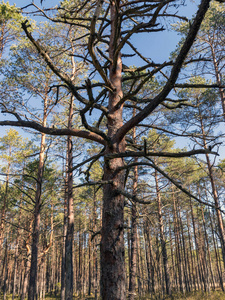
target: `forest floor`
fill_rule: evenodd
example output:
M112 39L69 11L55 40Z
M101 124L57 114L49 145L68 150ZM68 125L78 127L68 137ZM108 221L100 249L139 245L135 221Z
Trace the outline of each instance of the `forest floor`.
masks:
M181 295L177 294L170 297L165 297L164 299L161 297L157 296L153 296L137 297L136 300L185 300L183 299L190 300L225 300L225 293L221 291L213 291L209 293L197 292L189 293L191 294ZM87 297L74 297L74 300L93 300L96 298L89 296L85 296ZM45 300L53 300L60 299L60 297L47 296L46 295ZM13 297L9 295L8 297L7 295L7 300L11 300L12 298ZM15 300L20 299L15 297ZM0 299L1 297L3 295L0 295Z
M185 295L181 294L175 294L172 296L163 298L158 296L152 297L151 296L147 297L137 297L136 300L177 300L218 300L225 300L225 293L221 291L212 291L209 293L205 293L201 291L199 292L192 292Z

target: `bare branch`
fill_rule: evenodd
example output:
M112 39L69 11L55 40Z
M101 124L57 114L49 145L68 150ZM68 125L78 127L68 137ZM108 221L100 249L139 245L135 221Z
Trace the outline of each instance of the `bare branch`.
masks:
M113 139L118 142L122 140L128 131L142 121L162 102L163 102L170 92L173 89L181 69L187 55L192 45L197 34L201 24L208 9L209 8L210 0L202 0L198 10L195 18L190 28L189 32L179 53L176 59L171 71L170 76L162 91L140 112L126 123L118 130Z
M176 158L189 157L193 155L202 154L206 154L206 153L210 154L219 155L217 152L213 152L208 149L194 149L189 151L183 152L152 152L146 151L148 152L142 151L137 151L139 152L133 151L127 151L120 153L113 154L109 154L105 155L106 160L107 159L111 159L125 157L165 157Z
M103 145L107 144L106 143L104 139L98 135L94 133L88 131L75 129L74 128L70 129L69 128L63 129L44 127L41 125L33 121L26 121L23 120L19 121L0 121L0 126L11 126L20 127L31 128L43 133L51 135L61 136L65 136L69 135L73 136L80 137L97 142Z

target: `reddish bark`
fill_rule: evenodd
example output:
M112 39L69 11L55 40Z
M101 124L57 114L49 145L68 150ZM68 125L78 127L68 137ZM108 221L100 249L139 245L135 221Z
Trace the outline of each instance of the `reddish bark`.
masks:
M68 195L68 212L67 219L68 217L67 226L67 231L65 245L65 275L66 273L65 280L65 300L69 300L73 298L73 252L74 230L74 223L73 200L73 176L72 171L69 171L68 174L68 191L67 189ZM68 170L71 170L73 166L73 150L72 137L68 136L67 140L68 162ZM68 122L68 128L72 127L73 105L73 97L71 97Z
M40 147L39 160L37 176L37 181L35 197L34 216L33 226L32 239L31 261L30 270L29 284L28 293L28 300L35 300L37 296L37 284L38 262L38 248L39 240L40 222L41 202L42 184L44 169L45 147L45 143L46 135L42 132L41 139L41 143ZM47 96L45 96L44 102L43 123L44 128L47 122L47 100L48 102Z
M130 262L130 267L129 290L129 294L128 299L133 300L135 297L136 279L137 259L137 210L136 203L134 202L132 203L131 214L131 241ZM137 194L138 173L138 168L136 165L134 168L134 172L133 177L134 175L133 182L133 196L136 196ZM134 144L136 141L136 131L134 127L133 132L133 138ZM138 163L138 158L135 158L134 163ZM135 108L133 113L134 115L135 113Z

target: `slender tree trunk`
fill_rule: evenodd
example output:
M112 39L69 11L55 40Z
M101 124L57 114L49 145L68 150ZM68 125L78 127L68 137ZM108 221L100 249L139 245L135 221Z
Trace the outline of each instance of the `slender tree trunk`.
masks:
M37 284L38 262L38 249L39 239L40 223L41 201L42 184L44 169L45 146L45 140L46 136L43 132L41 136L41 141L39 157L39 161L37 178L37 182L35 198L34 217L33 225L32 242L31 261L30 272L29 283L28 296L28 300L36 300L37 296ZM44 100L44 105L43 124L44 128L46 126L47 118L47 95Z
M220 207L218 195L213 174L213 167L210 161L208 153L205 154L207 163L210 181L211 182L212 192L214 200L216 211L218 225L222 252L224 267L225 269L225 236L224 225L221 210L220 212ZM203 137L203 144L205 149L207 149L206 137L204 127L203 120L202 118L200 108L199 111L199 115L201 124L201 128Z
M24 300L27 292L28 280L29 274L30 264L28 260L28 259L25 258L24 271L24 273L23 282L21 287L22 291L21 296L21 300Z
M5 227L5 221L7 209L8 203L8 196L9 180L10 166L10 162L9 162L7 167L7 171L5 187L5 191L3 195L3 206L1 211L1 215L0 232L0 264L2 259L3 242ZM9 156L11 156L11 147L10 145L9 152ZM0 270L1 272L1 268Z
M188 236L189 248L191 263L191 271L190 278L192 274L192 281L194 286L195 292L197 288L196 285L197 276L194 270L194 264L193 255L192 244L192 240L190 232L190 224L189 219L188 212L186 213L187 221L187 226Z
M150 261L151 278L151 293L154 294L156 289L155 286L155 266L154 259L153 255L152 242L150 234L149 229L146 229L147 238L148 242L149 249Z
M156 235L156 252L157 274L157 291L159 294L160 300L162 295L164 298L165 290L164 281L162 277L162 271L161 256L160 241L159 243L158 232Z
M129 290L129 294L128 299L130 300L134 300L135 296L136 280L137 258L137 211L136 202L132 202L131 213L131 240L130 247L131 245L130 260L130 265ZM137 193L138 172L138 167L136 166L134 167L133 182L133 195L135 196ZM136 140L136 130L134 127L133 132L133 141L135 144ZM135 158L134 163L138 163L138 158ZM134 108L133 117L135 114L135 110Z
M3 266L3 270L4 270L3 274L4 278L3 283L3 300L6 300L7 287L8 273L8 236L6 237L5 248L5 252Z
M177 261L178 273L179 284L180 292L182 293L184 292L183 283L182 263L180 248L179 230L177 216L176 201L175 203L174 191L173 193L173 204L174 222L174 232L175 236L176 250Z
M81 295L82 291L82 259L83 261L82 252L82 241L81 224L81 219L79 219L78 237L79 240L78 245L78 273L77 290L79 295Z
M211 279L213 290L215 290L215 282L213 270L212 263L211 255L210 251L210 247L208 237L206 226L205 218L204 216L203 207L201 206L202 217L204 229L204 232L205 238L204 238L206 242L206 246L209 260L209 266L211 277Z
M65 186L64 205L64 214L63 233L63 237L62 254L62 258L61 271L61 300L65 300L65 275L66 277L65 270L65 245L67 229L67 220L68 196L68 173L66 173L65 178L65 183L64 181ZM66 160L66 164L68 167L68 152L67 150Z
M215 71L215 75L217 83L219 86L219 92L221 100L222 107L223 111L224 121L225 119L225 97L224 88L222 88L221 74L219 70L218 62L217 62L215 50L213 46L213 42L210 37L209 39L210 41L209 43L213 60L214 69Z
M198 215L197 221L198 239L199 251L200 265L202 277L203 282L204 286L204 290L205 292L209 292L209 279L207 265L206 259L205 244L204 246L205 241L203 239L202 232L200 226L199 217L199 213ZM199 212L199 209L196 211Z
M12 277L13 275L12 288L12 300L14 300L15 296L16 286L17 268L18 258L18 240L16 240L16 246L14 256L15 254L14 258L14 262L13 273Z
M83 251L82 249L83 256L83 261L82 274L83 272L82 281L82 295L85 295L86 293L86 232L85 234L86 228L86 224L84 229L83 236Z
M173 275L172 277L173 279L171 283L171 291L174 286L177 287L178 285L177 279L177 275L174 261L174 254L173 247L172 236L171 223L170 216L169 218L169 229L170 245L170 249L172 264L173 271Z
M95 300L97 300L98 284L98 265L97 248L97 236L95 236L93 243L93 284ZM95 233L97 230L97 206L96 191L94 186L93 206L93 232Z
M171 287L169 271L168 264L168 258L166 244L164 230L163 218L162 213L162 207L160 189L159 189L157 172L155 169L155 175L156 191L158 206L158 215L160 234L160 238L162 253L163 262L164 272L166 287L166 293L167 295L171 295Z
M72 300L73 296L73 253L74 231L74 222L73 199L73 176L72 171L68 171L68 216L67 231L65 245L65 270L66 274L65 281L65 299L68 300ZM68 170L71 170L73 166L73 150L72 137L68 136L67 140L68 162ZM68 124L68 128L72 127L73 105L73 97L71 97L69 112Z
M21 212L22 200L20 200L19 209L18 226L17 230L16 241L14 257L14 265L13 270L12 291L12 300L14 300L15 296L16 282L17 268L18 260L18 256L19 240L20 232L19 228L21 216Z
M185 284L185 288L187 292L190 292L190 285L188 273L188 266L186 254L186 247L184 235L183 225L181 217L181 212L180 207L179 200L177 200L178 206L177 211L178 209L178 220L180 232L180 237L182 242L181 245L181 256L184 258L182 259L183 263L184 276Z
M140 245L139 235L137 231L137 274L138 290L138 295L141 295L142 289L141 273L141 260Z
M147 267L147 274L148 290L147 288L148 293L152 293L151 282L151 275L152 277L151 270L151 266L150 245L148 235L147 220L145 220L144 223L143 228L144 226L144 231L145 247L145 252Z
M92 264L93 259L92 259L91 242L91 232L89 232L88 243L88 296L92 295L91 294L92 288L92 279L93 275ZM91 224L91 218L89 221L89 224Z
M209 211L210 224L212 236L214 248L216 263L217 270L219 279L220 286L222 290L223 291L224 291L223 278L221 269L219 263L220 259L217 251L216 243L214 233L213 220L212 222L211 212Z
M202 282L204 285L204 289L206 290L204 279L204 277L202 273L202 266L201 262L200 255L199 241L197 236L195 220L194 216L192 202L190 197L190 203L191 211L192 221L193 227L194 237L196 252L197 267L199 276L199 280L201 285L202 290L203 289Z
M53 295L53 291L55 290L55 274L57 266L56 253L56 246L55 242L53 242L52 249L51 253L52 261L53 262L51 266L51 279L50 290L50 294Z

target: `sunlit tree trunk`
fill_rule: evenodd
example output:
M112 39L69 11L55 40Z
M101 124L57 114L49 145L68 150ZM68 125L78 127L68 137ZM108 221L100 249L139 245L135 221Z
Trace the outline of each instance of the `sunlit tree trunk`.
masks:
M216 261L216 266L218 274L220 286L223 292L224 290L223 279L221 267L219 263L220 259L219 255L218 255L216 242L214 234L215 229L214 231L214 229L213 222L210 210L209 212L210 224L212 237L213 241L215 257Z
M65 245L67 229L67 219L68 203L67 205L68 199L68 173L66 173L64 181L65 186L64 205L64 214L63 233L63 239L62 252L61 275L61 300L65 300L65 275L66 277L65 270ZM66 164L68 167L68 152L67 150L66 159ZM67 168L66 169L67 171Z
M39 242L40 224L41 200L42 184L44 169L45 147L45 142L46 136L43 132L41 135L41 141L39 157L39 161L37 177L37 181L35 198L34 217L33 225L32 242L31 259L30 274L29 281L28 296L28 300L36 300L37 296L37 283L38 261L38 246ZM47 94L44 100L43 126L45 127L47 122Z
M219 232L221 245L222 251L223 261L224 267L225 269L225 236L224 225L222 215L220 208L219 200L216 186L213 173L213 167L210 161L209 155L207 153L205 154L207 163L208 171L209 176L211 184L212 192L214 200L217 218ZM199 110L199 115L201 124L201 128L203 139L203 144L205 149L207 149L206 137L203 120L200 109Z
M189 248L191 263L191 272L190 276L192 277L192 281L194 286L195 291L198 287L197 288L197 283L196 281L198 277L196 274L196 269L195 271L194 266L193 252L192 245L193 247L192 239L190 231L190 223L189 219L188 212L186 213L187 221L187 226L188 236Z
M173 193L173 205L174 223L174 230L175 238L176 250L177 264L178 272L179 288L181 293L185 292L184 291L183 284L183 280L182 263L180 247L179 230L177 213L176 202L174 194L174 191Z
M204 237L206 244L206 248L207 248L206 250L208 254L209 264L209 270L210 270L212 286L213 290L215 290L215 282L213 269L212 264L212 262L210 250L210 246L207 232L205 219L202 205L201 207L202 217L204 229L204 233L205 237Z
M177 201L178 207L177 206L178 214L178 220L180 236L181 244L181 254L183 265L183 269L185 285L186 292L190 292L190 285L188 271L188 266L186 254L186 247L184 235L183 225L181 217L181 210L179 202L179 198Z
M193 229L194 237L196 252L196 260L199 280L201 287L202 291L203 289L203 285L204 283L204 288L206 291L206 289L202 272L202 268L200 256L199 241L197 236L196 225L193 209L193 207L192 202L190 197L190 203L191 213Z
M72 300L73 294L73 253L74 231L74 222L73 199L73 175L71 170L73 166L73 150L72 137L68 136L67 140L68 162L68 214L67 229L65 245L65 275L66 273L65 282L65 299L68 300ZM68 124L68 128L72 127L73 105L73 97L71 97L69 112Z
M129 283L129 294L128 299L130 300L134 300L135 296L136 280L137 258L137 209L136 202L132 202L131 213L131 231L130 238L131 236L130 249L130 269L129 274L130 272ZM134 167L133 176L133 196L136 196L137 194L138 171L139 170L137 166ZM134 145L136 142L136 130L134 127L133 132L133 139ZM138 163L138 158L134 158L134 163ZM134 108L133 117L135 114L135 110Z
M93 282L94 294L95 300L97 300L98 284L98 265L97 248L97 237L96 235L93 241ZM96 190L94 186L93 206L93 232L96 233L97 231L97 205Z
M7 168L5 187L5 190L3 196L3 206L1 211L1 215L0 232L0 263L2 259L3 242L5 229L5 221L7 209L8 203L8 197L9 183L9 179L10 167L11 165L9 161ZM11 156L11 145L9 148L9 156Z
M175 286L176 289L178 285L177 278L177 274L175 266L174 257L174 247L172 239L174 238L172 238L171 221L169 217L169 229L170 245L170 249L172 265L173 273L172 279L173 278L171 281L171 289Z
M8 255L8 236L6 237L5 248L5 253L3 263L3 268L4 272L2 272L4 278L3 279L3 300L6 300L7 287L8 273L8 258L9 260Z
M164 228L162 212L162 207L161 196L158 181L158 177L156 169L155 171L155 175L156 191L158 207L158 215L160 234L160 239L162 251L163 264L164 272L166 287L166 293L167 295L171 295L171 287L169 271L168 264L168 258L166 244L165 236L164 232Z
M21 212L22 200L20 200L19 208L18 225L16 239L15 251L14 256L14 262L13 273L12 290L12 300L14 300L15 296L16 284L17 270L18 260L18 256L19 240L20 232L19 228L21 217ZM22 190L23 188L23 183L22 185Z

